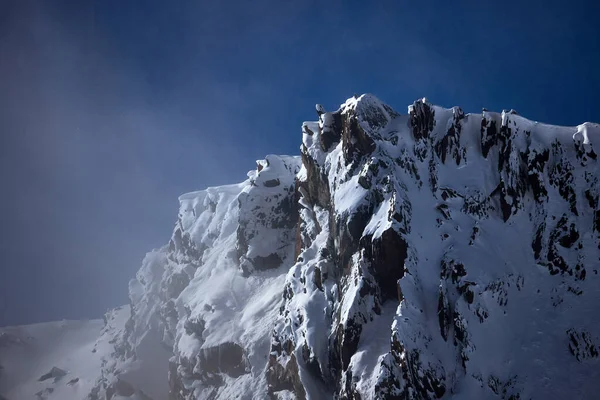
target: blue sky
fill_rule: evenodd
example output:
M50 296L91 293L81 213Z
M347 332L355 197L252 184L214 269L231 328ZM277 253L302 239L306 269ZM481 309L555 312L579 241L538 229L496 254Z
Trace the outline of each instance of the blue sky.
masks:
M431 102L445 106L459 105L468 112L513 108L530 119L569 126L586 121L600 121L600 6L591 1L463 2L354 1L296 2L139 1L99 0L73 1L7 0L0 7L0 126L1 239L0 325L100 316L106 308L127 303L127 282L136 272L146 251L167 243L176 219L179 193L242 180L255 161L268 153L298 154L301 121L315 119L314 103L333 109L354 93L372 92L402 113L416 99L426 96Z

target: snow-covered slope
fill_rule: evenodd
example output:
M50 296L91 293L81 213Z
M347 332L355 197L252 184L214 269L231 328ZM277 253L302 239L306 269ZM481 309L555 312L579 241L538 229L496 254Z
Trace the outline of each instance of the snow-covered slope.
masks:
M0 333L0 393L9 399L34 399L37 393L46 394L48 398L83 398L94 385L101 366L101 357L99 353L91 353L103 326L101 319L92 321L70 321L39 324L2 329Z
M594 399L600 390L600 324L594 308L600 303L600 218L597 152L600 126L588 123L575 127L556 127L527 120L512 110L499 113L465 114L457 107L446 109L418 100L402 115L369 94L349 99L332 113L317 105L318 121L303 123L301 157L267 155L241 184L211 188L181 196L179 217L169 244L148 254L130 287L131 315L127 321L123 310L110 313L95 356L69 364L55 354L87 354L101 327L96 321L71 328L74 346L48 346L20 364L28 347L13 341L0 350L0 393L11 400L52 387L49 398L88 398L219 399L325 399ZM55 365L70 374L56 382L36 380ZM15 338L55 336L51 324L36 334L22 333L35 327L16 328ZM79 392L62 382L80 375Z
M80 321L64 321L5 328L0 329L0 394L7 399L81 399L86 398L92 393L96 391L102 380L102 371L114 364L119 357L119 349L124 356L124 350L115 345L124 332L126 324L130 317L128 306L109 311L103 320ZM120 386L127 385L121 381ZM136 389L131 389L131 395Z

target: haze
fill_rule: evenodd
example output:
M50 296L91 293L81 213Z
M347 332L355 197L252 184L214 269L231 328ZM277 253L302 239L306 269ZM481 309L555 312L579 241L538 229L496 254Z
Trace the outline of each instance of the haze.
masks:
M514 108L527 118L555 124L574 125L587 121L600 121L600 58L599 6L594 2L503 2L496 5L474 1L457 7L436 2L382 2L349 6L344 2L160 2L7 0L0 4L0 147L1 227L0 326L64 319L97 318L107 309L127 302L127 282L136 272L146 251L166 244L177 216L177 197L185 192L243 180L255 161L267 154L298 154L301 121L315 119L314 103L322 103L330 110L355 93L372 92L398 109L423 95L443 106L459 105L469 112Z

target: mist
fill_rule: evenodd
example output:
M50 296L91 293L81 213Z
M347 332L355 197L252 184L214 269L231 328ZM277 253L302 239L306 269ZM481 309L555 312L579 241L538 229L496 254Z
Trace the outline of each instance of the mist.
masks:
M236 104L218 104L219 100L182 95L175 101L163 101L144 75L145 71L127 61L127 56L113 51L91 23L93 16L84 9L78 10L82 23L63 14L75 12L68 6L63 10L38 2L15 2L3 13L0 72L0 128L2 132L1 161L3 239L1 245L3 278L0 282L0 325L12 325L60 319L98 318L107 308L127 303L127 281L134 276L146 251L167 243L177 216L177 197L184 192L229 181L242 181L245 177L245 163L249 169L257 155L230 140L226 133L240 129L227 115ZM228 155L241 163L225 163L219 152L226 147ZM208 96L216 89L208 83L195 81ZM202 69L194 72L202 77Z
M247 3L182 1L168 6L154 0L140 3L10 0L0 5L0 181L2 189L0 220L3 234L1 239L0 326L64 319L97 318L108 308L127 303L127 283L135 274L146 252L167 243L177 217L178 195L205 187L243 181L256 160L268 154L298 154L302 121L317 119L312 105L320 102L330 111L355 93L372 92L402 112L407 104L426 95L434 103L446 106L461 105L465 111L478 112L484 107L497 110L515 108L525 117L550 123L571 125L597 120L599 77L592 73L599 44L593 23L581 23L594 14L592 5L576 8L519 6L520 12L507 20L488 17L496 13L493 5L470 6L457 12L451 5L385 4L348 7L341 2L277 4L266 1ZM576 21L581 22L567 34L555 27Z

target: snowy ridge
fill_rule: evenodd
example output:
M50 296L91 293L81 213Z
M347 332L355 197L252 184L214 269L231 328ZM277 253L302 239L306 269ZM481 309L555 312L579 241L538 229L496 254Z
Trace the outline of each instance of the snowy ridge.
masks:
M132 303L135 314L152 315L156 322L155 329L165 345L172 346L173 356L170 360L169 377L171 395L188 398L231 397L238 393L266 393L266 385L263 373L273 321L276 316L286 269L282 267L292 258L296 232L295 197L294 181L301 163L298 157L268 156L257 162L257 170L248 172L248 180L240 184L213 188L181 196L179 219L169 245L148 255L136 280L130 284L139 301L132 296ZM148 329L148 319L142 318L139 329Z
M597 150L600 125L587 123L574 127L557 127L527 120L513 111L466 114L458 107L445 109L420 99L401 115L372 95L349 98L337 111L329 112L317 104L318 121L302 123L301 157L268 155L241 183L181 195L178 220L169 244L148 254L130 287L131 317L121 311L106 316L99 367L91 364L77 394L56 390L43 395L50 399L88 398L217 399L502 399L595 398L600 387L600 322L593 317L600 298L600 218ZM17 359L0 350L0 394L14 400L18 390L44 390L35 377L18 373L21 383L8 384L9 367L18 370ZM82 349L94 335L82 327Z
M293 390L299 398L321 398L323 392L342 398L544 398L591 398L598 387L596 371L600 325L589 318L598 299L598 169L592 141L600 132L598 125L587 123L578 127L556 127L531 122L512 112L466 115L458 108L444 109L420 100L409 107L408 115L398 115L371 95L348 100L333 114L318 107L319 125L304 123L302 192L301 204L314 210L300 213L303 224L320 226L315 235L305 237L304 249L288 277L284 297L287 302L275 335L272 374L285 384L273 384L272 389ZM377 345L370 331L383 333L386 329L391 333L386 346ZM564 366L569 365L577 372L564 377ZM318 218L328 224L315 223L324 207L329 215Z

